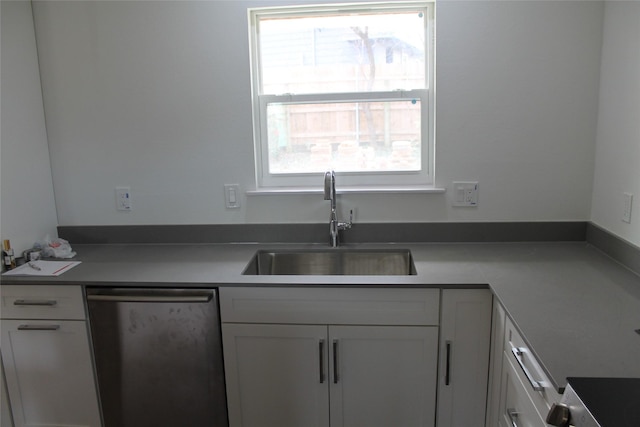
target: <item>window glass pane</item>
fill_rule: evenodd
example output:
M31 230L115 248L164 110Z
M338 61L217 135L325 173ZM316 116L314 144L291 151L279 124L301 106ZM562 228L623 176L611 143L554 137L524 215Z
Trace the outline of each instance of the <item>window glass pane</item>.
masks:
M262 94L284 94L357 92L420 89L426 88L425 19L423 11L372 12L314 15L303 17L260 17L259 22L260 54Z
M323 172L330 168L343 172L419 171L421 167L421 147L420 100L401 100L399 101L291 104L279 103L267 104L268 168L270 174L310 173Z

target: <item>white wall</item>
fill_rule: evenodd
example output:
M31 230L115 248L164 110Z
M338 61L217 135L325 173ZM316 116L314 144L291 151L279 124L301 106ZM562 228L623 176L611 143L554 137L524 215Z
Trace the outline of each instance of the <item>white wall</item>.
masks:
M31 6L30 1L0 1L1 19L1 77L0 81L1 103L1 177L0 233L3 239L9 239L17 253L29 248L48 233L52 238L57 236L56 229L57 222L48 149Z
M640 247L640 2L606 2L605 10L604 35L600 88L600 98L597 133L596 157L592 211L592 222ZM622 221L623 192L634 193L634 199L631 225Z
M246 13L247 5L268 5L269 1L250 1L166 2L34 2L34 7L58 217L62 225L111 224L154 224L276 222L319 222L327 219L329 205L318 195L253 196L241 199L242 210L224 209L223 183L239 183L243 189L255 188L254 174ZM453 180L477 180L481 183L479 208L451 208L451 191L438 195L343 195L338 203L344 206L357 206L357 221L554 221L589 220L593 178L603 4L596 2L555 1L442 1L437 4L437 186L450 187ZM131 185L134 211L123 213L115 210L114 187Z

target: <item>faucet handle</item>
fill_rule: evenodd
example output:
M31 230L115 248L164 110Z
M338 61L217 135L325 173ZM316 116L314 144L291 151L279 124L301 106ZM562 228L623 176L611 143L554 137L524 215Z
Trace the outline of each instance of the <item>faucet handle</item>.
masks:
M351 228L353 224L353 209L350 210L350 215L349 222L339 222L337 225L339 230L346 230Z

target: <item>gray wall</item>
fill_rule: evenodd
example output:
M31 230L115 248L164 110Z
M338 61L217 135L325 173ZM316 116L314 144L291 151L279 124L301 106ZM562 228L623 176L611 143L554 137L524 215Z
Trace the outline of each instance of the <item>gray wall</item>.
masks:
M1 178L0 233L3 239L10 239L17 254L48 234L55 238L57 221L48 149L31 6L29 1L0 1L1 26L1 77L0 82L1 104L1 166L0 170Z
M34 2L34 9L58 217L61 225L313 222L326 221L328 206L321 196L296 194L243 197L241 210L224 209L223 183L239 183L243 191L255 188L246 7L276 3L256 0L252 1L164 2ZM444 1L437 4L437 117L436 186L450 188L452 180L476 180L480 182L480 205L476 208L452 208L451 194L348 194L340 197L342 207L356 207L358 222L487 221L565 221L589 219L593 179L603 8L602 2L545 1ZM115 210L114 187L131 185L134 211L122 213Z
M592 211L593 222L632 243L640 248L640 2L620 2L605 2L604 37L600 87L596 158ZM623 192L634 193L631 224L622 221Z
M62 225L317 222L326 220L326 203L317 195L251 196L243 199L240 211L224 209L222 183L240 183L244 190L254 189L246 16L245 7L267 2L35 2L37 50L29 1L2 1L2 65L1 234L21 251L46 234L54 235L59 216ZM451 180L480 180L480 207L472 209L450 207L451 190L444 194L342 195L340 202L346 207L356 207L359 222L540 221L589 220L636 245L640 245L640 224L637 210L640 187L639 69L640 5L636 2L438 2L438 132L436 185L450 189ZM134 212L123 213L115 211L114 186L131 185L134 198ZM622 192L632 192L636 197L632 225L621 222ZM39 52L49 139L47 143L38 69ZM58 203L56 216L50 165Z

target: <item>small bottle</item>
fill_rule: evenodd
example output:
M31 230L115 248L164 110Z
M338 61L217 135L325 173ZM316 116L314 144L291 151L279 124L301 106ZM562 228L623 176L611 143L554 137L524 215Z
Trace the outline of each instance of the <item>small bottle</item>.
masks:
M10 240L6 239L3 241L4 259L4 265L6 270L12 269L16 267L16 262L14 252L10 244Z

